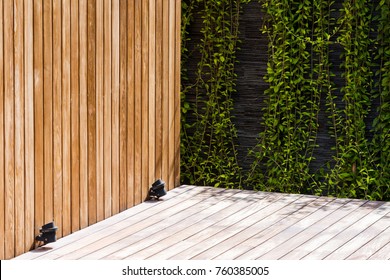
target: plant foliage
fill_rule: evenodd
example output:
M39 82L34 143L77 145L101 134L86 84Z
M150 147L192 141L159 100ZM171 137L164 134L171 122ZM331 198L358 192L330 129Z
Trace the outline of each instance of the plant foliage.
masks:
M390 0L260 0L265 16L261 30L268 38L268 54L267 73L264 78L269 88L262 95L266 96L266 105L260 121L263 129L259 134L259 142L249 153L253 161L251 170L244 174L237 160L237 132L232 120L233 98L237 78L234 71L239 40L238 28L241 6L250 1L228 0L187 0L183 2L182 55L182 179L187 183L231 187L250 186L259 190L314 194L356 198L390 200ZM330 140L326 148L333 151L332 161L322 163L323 168L316 170L312 168L319 147L318 134L320 123L319 114L325 114L328 120L327 128ZM200 25L202 37L191 50L187 47L189 30L194 24ZM195 57L199 60L195 73L187 73L186 61ZM339 58L334 66L336 52Z

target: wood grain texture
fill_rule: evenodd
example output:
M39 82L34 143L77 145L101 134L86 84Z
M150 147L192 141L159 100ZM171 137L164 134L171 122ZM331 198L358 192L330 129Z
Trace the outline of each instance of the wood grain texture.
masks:
M79 63L80 79L79 83L80 89L80 107L79 111L80 125L80 228L85 228L88 224L88 99L87 95L88 65L87 57L88 53L88 42L87 38L88 34L88 17L87 0L80 0L79 5L79 18L80 22L79 29L79 46L80 56Z
M38 234L40 226L44 224L44 164L43 151L44 147L43 126L43 121L44 117L43 110L43 53L43 23L42 14L43 10L42 1L34 1L34 16L33 14L34 22L33 26L34 28L34 44L33 48L34 52L34 124L34 151L35 161L34 165L35 183L35 192L34 203L35 209L34 236Z
M44 142L44 199L44 221L45 223L53 220L54 216L53 199L53 32L52 28L53 12L52 1L43 1L43 61L44 65L43 70L43 112L44 116L43 120Z
M71 49L70 38L71 25L70 24L70 1L64 0L62 2L62 76L62 139L63 155L62 159L63 177L63 199L62 203L63 205L62 209L63 213L63 234L67 235L71 233L71 112L70 108L71 100L71 86L70 59L71 61L70 53Z
M88 219L89 223L95 223L97 220L97 205L96 201L97 197L96 174L96 0L88 0L88 60L88 68L87 72L88 77L87 81L88 123Z
M119 210L120 174L120 128L119 126L120 110L120 61L120 5L119 0L112 0L112 71L112 120L112 189L112 214L117 214Z
M134 206L135 184L135 172L134 174L135 166L135 104L135 32L135 4L133 0L127 3L127 50L127 91L128 89L127 98L127 134L128 132L127 144L127 208Z
M4 159L5 151L4 148L4 93L4 58L3 54L4 46L4 31L3 8L3 0L0 3L0 226L0 244L0 259L5 259L5 215L5 186Z
M128 107L127 98L128 98L127 81L128 62L127 55L127 42L128 30L127 23L127 9L128 1L120 1L119 27L120 31L119 55L120 60L119 79L120 86L119 91L119 163L120 161L119 169L119 211L124 211L127 207L127 141L128 134L127 127L127 105Z
M5 216L4 220L5 232L5 259L14 256L15 248L15 166L15 108L14 59L14 36L13 32L14 24L14 9L12 1L4 1L4 37L6 38L4 41L4 57L9 59L4 60L4 91L4 141L5 157L4 161L5 167L5 203Z
M144 200L147 196L149 181L149 155L150 151L148 135L149 129L149 50L149 35L148 37L149 29L149 0L141 0L142 4L141 7L142 11L141 28L141 42L142 46L141 51L141 76L142 74L141 81L141 148L142 153L141 160L142 164L141 171L141 199Z
M80 114L79 116L80 108L79 106L80 102L79 69L80 50L79 52L79 4L77 0L72 0L70 4L71 6L71 15L70 22L71 20L70 56L71 54L70 60L71 78L70 76L71 100L70 112L71 116L71 202L71 231L74 232L80 229Z
M34 59L33 44L34 46L33 29L34 24L33 17L33 0L26 0L24 3L24 40L25 86L25 144L26 148L25 165L25 240L25 250L29 250L33 248L35 240L34 229L34 218L35 214L34 209L34 194L35 190L34 183Z
M142 162L141 155L142 157L141 136L142 129L141 122L142 118L141 113L141 100L142 95L141 88L142 79L141 70L142 69L141 65L142 51L141 53L142 46L141 33L142 35L141 29L142 25L141 24L142 5L141 0L135 0L135 15L134 19L135 25L135 56L134 63L135 61L134 71L135 75L134 92L134 119L134 131L135 135L134 144L135 148L134 159L135 166L134 167L134 202L137 204L142 201L142 184L141 180L142 168Z
M56 206L54 209L54 220L59 229L57 232L59 238L62 236L63 226L62 220L63 206L63 192L62 147L62 50L60 46L62 45L62 27L61 16L62 12L61 5L61 0L55 0L53 3L53 74L53 131L54 135L53 144L54 149L53 153L54 160L53 165L53 172L54 182L53 186L54 190L54 205Z
M111 216L112 210L111 191L112 157L112 153L111 149L112 145L111 112L111 98L112 94L111 87L111 38L112 31L111 4L111 0L104 1L104 73L104 115L103 122L104 129L103 133L104 157L104 205L104 217L107 218Z
M96 187L97 221L100 221L104 219L104 207L100 207L104 204L104 157L103 144L104 132L103 119L104 115L103 106L104 100L103 96L104 78L104 12L103 0L97 0L96 3Z
M390 203L289 194L273 193L206 187L182 186L171 191L158 201L143 203L58 241L50 246L51 250L39 250L22 255L17 259L88 259L92 260L103 259L112 260L123 259L146 260L150 259L159 260L175 259L180 260L196 259L201 260L215 259L224 260L280 259L286 252L297 252L295 260L302 258L301 252L312 260L322 259L324 255L339 260L345 259L349 256L361 260L372 259L387 260L390 256L389 236L390 220ZM326 238L322 246L310 246L310 240ZM365 253L368 245L374 246ZM329 239L331 232L336 233ZM329 255L328 249L332 249Z
M169 131L170 127L169 122L169 1L163 1L162 12L163 12L162 19L162 34L163 38L162 45L163 56L162 69L162 129L162 178L167 184L168 189L169 187Z
M123 0L8 0L0 2L0 220L0 258L11 258L37 246L35 238L43 224L54 221L58 228L57 237L61 238L145 201L151 184L158 178L165 180L169 189L179 184L178 156L179 146L178 136L180 108L178 65L180 46L178 39L180 27L180 1L146 0L127 1Z
M174 25L175 31L174 54L175 58L174 77L174 89L173 93L174 105L173 111L174 117L174 141L173 146L174 160L174 164L173 168L174 172L174 186L180 185L180 132L181 128L180 123L181 103L180 94L175 93L180 93L181 89L181 52L177 52L176 50L181 49L181 0L176 0L175 20Z
M148 184L153 183L157 178L155 177L156 169L156 103L156 0L149 0L149 28L148 32L149 36L148 42L149 46L148 53L149 57L149 61L148 68L149 72L148 76L149 80L148 84L149 86L148 90L149 94L148 105L149 103L148 109L149 125L148 132L149 150L148 165L149 165L148 169L149 175L148 180Z
M15 88L15 165L15 254L19 255L25 251L25 233L24 229L25 219L25 138L25 126L24 121L25 109L24 98L25 92L24 59L24 5L23 1L17 0L14 3L14 58L15 74L14 78Z

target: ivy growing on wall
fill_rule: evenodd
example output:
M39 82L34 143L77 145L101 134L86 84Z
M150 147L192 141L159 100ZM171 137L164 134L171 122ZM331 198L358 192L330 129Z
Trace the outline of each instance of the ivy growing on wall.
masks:
M236 75L234 71L238 38L238 23L241 3L246 1L230 0L220 0L214 1L198 0L183 1L183 21L186 26L196 16L202 19L201 33L202 38L193 50L199 57L194 79L182 87L182 113L184 120L182 127L181 147L183 180L192 184L197 184L230 187L236 187L241 185L241 170L236 159L236 142L237 132L232 122L231 112L233 107L233 102L231 96L235 89ZM182 30L183 42L187 41L186 33ZM187 97L188 92L192 93L192 103ZM195 6L198 11L196 15L192 12ZM184 58L189 50L184 47ZM187 73L182 73L185 78Z
M182 142L181 146L182 164L182 179L185 183L231 187L250 187L261 190L302 193L385 200L390 198L390 0L260 0L265 16L261 30L268 38L268 53L267 74L263 77L268 86L267 90L258 94L265 95L265 108L260 121L264 129L259 133L258 144L248 153L253 160L252 169L244 174L237 160L237 131L232 120L233 98L237 78L235 73L236 53L239 43L238 29L241 6L251 1L229 0L186 0L181 3L183 8L182 43ZM332 151L332 159L322 164L324 168L314 170L313 166L320 147L318 137L320 123L320 114L326 115L329 140L326 148ZM187 31L196 24L200 30L201 38L194 42ZM196 71L187 71L187 59L197 60Z

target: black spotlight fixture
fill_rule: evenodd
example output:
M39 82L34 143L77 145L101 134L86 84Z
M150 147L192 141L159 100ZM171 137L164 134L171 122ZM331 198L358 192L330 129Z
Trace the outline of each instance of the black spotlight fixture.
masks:
M40 235L36 236L36 241L40 241L43 242L43 246L44 245L48 243L51 243L56 241L56 232L58 228L55 225L54 227L54 222L50 222L42 226L42 227L40 230Z
M160 179L158 179L158 180L154 182L149 190L149 191L148 195L149 199L158 199L163 196L166 195L165 186L165 182Z

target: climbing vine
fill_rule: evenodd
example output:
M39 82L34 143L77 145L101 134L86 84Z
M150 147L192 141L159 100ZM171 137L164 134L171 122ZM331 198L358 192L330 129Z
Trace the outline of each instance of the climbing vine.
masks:
M237 78L235 73L236 55L240 41L238 29L241 7L250 0L183 0L182 5L182 128L181 133L182 181L186 183L227 187L242 187L262 190L301 193L384 200L390 200L390 6L390 0L260 0L264 17L259 26L259 36L268 36L268 55L267 72L264 79L268 86L268 90L257 94L265 96L261 119L262 129L259 133L258 142L249 153L253 163L249 171L244 172L237 159L238 136L233 121L234 94ZM323 138L327 131L329 140L323 148L318 134ZM329 155L325 162L320 162L324 148ZM193 36L193 29L199 30L200 37Z
M306 192L314 181L310 173L310 164L313 159L313 150L316 146L316 138L318 123L317 115L318 115L321 85L313 79L313 73L320 78L323 74L323 69L313 69L311 58L314 51L313 47L309 44L314 38L310 28L313 12L313 8L310 1L267 0L262 3L269 20L262 30L269 36L269 59L265 81L269 83L269 88L265 93L268 97L267 106L263 114L264 131L260 135L260 141L255 150L255 158L251 173L248 178L247 183L266 190L288 192Z
M196 70L190 81L190 78L182 89L182 113L191 123L184 121L182 128L182 142L181 147L183 180L192 184L197 184L230 187L241 185L241 170L238 164L236 154L236 144L237 132L232 120L231 112L233 108L232 94L235 90L236 75L234 71L238 38L238 23L241 3L246 1L223 0L213 1L195 0L191 1L184 1L184 6L188 10L184 13L186 24L190 14L188 7L197 6L200 13L196 15L201 18L201 33L202 37L192 50L185 50L195 56L199 56ZM193 93L190 97L185 93L189 92Z

